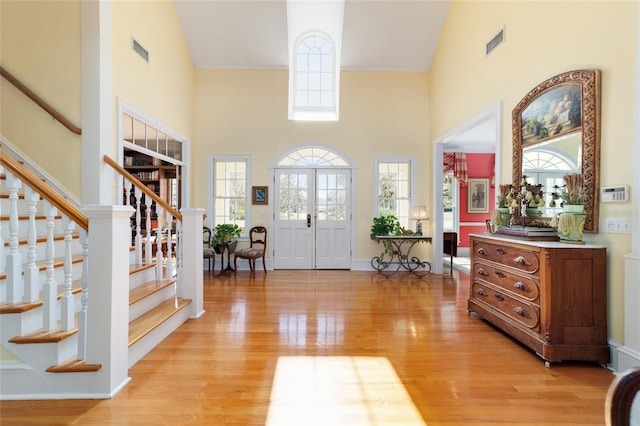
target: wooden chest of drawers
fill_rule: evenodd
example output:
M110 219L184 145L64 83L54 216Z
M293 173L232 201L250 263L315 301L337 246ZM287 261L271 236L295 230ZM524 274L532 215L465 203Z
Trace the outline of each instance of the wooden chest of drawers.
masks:
M610 351L607 341L606 247L591 245L572 245L556 242L537 242L487 235L471 234L471 280L468 311L476 313L533 350L546 361L580 360L607 363L610 359Z

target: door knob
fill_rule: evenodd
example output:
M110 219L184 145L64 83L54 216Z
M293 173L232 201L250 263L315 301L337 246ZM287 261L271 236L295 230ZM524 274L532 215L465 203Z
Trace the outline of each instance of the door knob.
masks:
M309 214L307 214L307 227L310 228L311 226L311 215Z

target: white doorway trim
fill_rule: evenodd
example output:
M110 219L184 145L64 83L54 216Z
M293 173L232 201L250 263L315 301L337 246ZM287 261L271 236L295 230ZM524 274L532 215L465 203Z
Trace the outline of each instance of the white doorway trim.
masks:
M484 111L472 117L448 132L434 140L433 147L433 185L432 192L433 196L432 203L434 207L433 242L433 274L443 274L443 245L442 238L437 237L443 235L443 197L442 192L443 170L443 152L472 152L495 153L495 184L498 185L501 181L502 109L502 103L498 102Z

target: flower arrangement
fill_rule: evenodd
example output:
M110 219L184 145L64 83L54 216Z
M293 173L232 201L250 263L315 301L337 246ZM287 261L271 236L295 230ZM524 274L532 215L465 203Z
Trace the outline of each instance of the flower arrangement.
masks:
M519 192L516 186L509 184L503 184L499 185L500 193L498 196L498 207L509 207L513 209L519 208L524 204L526 208L537 208L545 206L544 196L541 184L535 185L527 183L526 176L523 176L520 184L520 188Z
M565 188L562 192L561 196L563 200L563 205L583 205L584 202L583 178L582 174L577 173L573 174L564 175Z
M523 199L527 208L535 208L544 207L545 203L541 184L535 185L527 183L524 187L523 191L519 195L521 203ZM524 195L521 194L524 193Z
M563 177L565 185L561 187L557 185L553 186L554 190L552 194L552 199L550 203L550 207L556 207L557 200L561 199L560 206L558 207L563 207L567 205L584 205L584 197L583 178L581 174L575 173L577 174L568 174Z
M509 208L511 205L511 201L513 197L509 198L512 192L513 185L509 184L499 184L499 193L497 196L497 208Z

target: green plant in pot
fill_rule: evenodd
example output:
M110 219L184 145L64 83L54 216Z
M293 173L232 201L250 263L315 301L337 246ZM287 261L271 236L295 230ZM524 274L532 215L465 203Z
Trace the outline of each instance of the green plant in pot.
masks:
M212 229L211 245L216 251L216 252L220 253L219 244L226 243L239 237L240 237L242 230L238 225L234 224L218 224Z
M373 222L371 229L370 238L375 240L377 236L382 236L397 235L395 236L403 235L404 231L398 219L395 215L390 214L388 215L381 215L373 218ZM384 254L393 255L393 247L389 241L383 241L384 250L380 256L380 260L384 259Z
M562 206L565 210L565 212L582 213L584 208L584 201L583 178L582 174L577 173L575 174L568 174L563 176L565 185L561 193L562 202Z
M373 224L372 224L370 237L373 239L378 236L401 235L403 231L398 219L395 215L390 214L388 215L381 215L373 218Z

